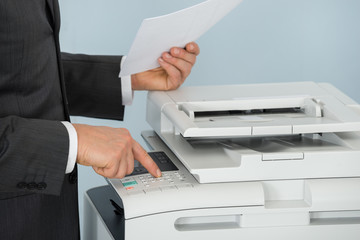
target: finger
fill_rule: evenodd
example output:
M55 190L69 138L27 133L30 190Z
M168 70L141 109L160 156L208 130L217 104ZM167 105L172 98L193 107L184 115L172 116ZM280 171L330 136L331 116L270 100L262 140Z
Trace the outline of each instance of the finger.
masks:
M196 42L190 42L192 43L188 43L185 47L185 48L188 52L192 53L197 56L198 55L200 54L200 49L198 45L199 44L194 43Z
M120 161L117 167L118 168L117 171L115 178L124 178L126 176L128 169L128 161L129 160L125 159L126 158L128 157L126 155L125 158L120 160L118 161Z
M191 70L191 69L193 65L192 63L185 60L181 58L173 57L171 54L167 53L163 53L162 55L162 59L167 62L173 65L179 69L179 70L183 69L187 69Z
M192 53L187 51L187 50L181 48L173 47L175 48L171 48L170 51L171 56L175 58L181 59L191 64L192 65L194 65L196 61L196 55ZM165 52L163 55L166 54Z
M104 174L103 168L97 167L93 167L94 171L98 174L105 177Z
M92 166L95 171L98 174L108 178L122 178L126 176L128 165L127 160L122 156L119 158L115 159L108 164L104 167L96 167Z
M147 153L140 145L140 144L135 141L134 140L133 148L133 152L135 159L139 161L148 171L149 173L155 177L161 177L161 171L153 160Z
M94 171L98 174L105 177L110 178L122 178L120 172L119 174L119 169L120 169L118 164L114 166L102 167L93 167Z
M132 151L128 151L127 154L127 167L126 174L128 175L132 173L134 169L134 155L133 157Z
M164 53L163 56L164 61L165 61L176 67L180 72L181 77L184 79L190 74L191 70L193 65L190 63L184 60L179 58L173 57L169 54L168 53ZM170 75L169 72L168 74Z
M117 175L117 169L115 172L114 169L105 168L101 167L93 167L94 171L98 174L104 177L109 178L117 178L116 175L117 177L116 173Z

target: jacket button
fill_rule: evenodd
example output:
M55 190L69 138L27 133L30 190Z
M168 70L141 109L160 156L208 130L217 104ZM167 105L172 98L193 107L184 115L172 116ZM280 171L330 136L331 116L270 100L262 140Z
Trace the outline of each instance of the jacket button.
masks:
M72 185L73 184L77 183L77 174L75 173L70 173L69 177L69 181Z
M21 189L25 189L27 186L28 185L24 182L20 182L17 184L17 188Z
M37 189L40 190L45 190L47 186L48 185L44 182L41 182L37 184Z
M30 190L35 190L33 189L37 188L37 184L35 182L31 182L27 184L27 189Z

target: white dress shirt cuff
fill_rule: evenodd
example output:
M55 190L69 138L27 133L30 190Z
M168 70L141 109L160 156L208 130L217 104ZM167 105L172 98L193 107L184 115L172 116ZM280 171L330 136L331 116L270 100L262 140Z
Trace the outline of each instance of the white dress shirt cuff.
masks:
M66 128L69 134L69 151L68 160L65 173L67 174L72 172L75 166L77 156L78 146L78 142L77 133L74 127L71 123L66 121L62 121L62 123Z
M120 79L121 80L122 98L122 104L125 105L131 105L133 100L133 92L131 84L131 75L127 76L125 76ZM126 58L126 56L123 56L121 60L120 66L122 67L124 62Z

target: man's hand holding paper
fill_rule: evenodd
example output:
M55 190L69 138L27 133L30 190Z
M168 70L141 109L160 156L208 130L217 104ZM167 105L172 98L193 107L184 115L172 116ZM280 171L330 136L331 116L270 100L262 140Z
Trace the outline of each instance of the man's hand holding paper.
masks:
M192 68L196 61L196 57L200 52L199 46L193 42L192 43L188 43L184 49L176 47L172 48L169 52L164 52L158 60L160 67L140 73L134 74L131 76L132 88L134 90L172 90L176 89L184 82L186 78L190 73Z

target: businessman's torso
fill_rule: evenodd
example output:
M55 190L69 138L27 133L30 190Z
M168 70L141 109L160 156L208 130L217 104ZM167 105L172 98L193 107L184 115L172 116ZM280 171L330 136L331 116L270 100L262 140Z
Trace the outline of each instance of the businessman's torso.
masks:
M62 89L60 57L60 52L58 48L58 39L59 13L57 7L54 11L54 4L58 4L56 0L0 0L0 118L12 115L24 118L29 118L55 120L64 120L68 118L64 105L64 93ZM43 194L23 194L15 192L0 192L0 239L79 239L77 192L76 179L70 179L67 174L62 184L62 190L60 196L55 196ZM27 161L27 156L19 156L15 161ZM5 137L0 135L0 140Z
M0 0L0 57L0 117L12 115L28 118L38 118L54 120L64 120L65 118L61 88L55 36L54 31L57 31L54 27L55 21L52 6L45 0Z

